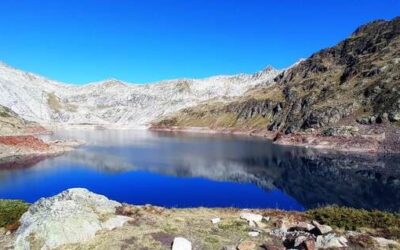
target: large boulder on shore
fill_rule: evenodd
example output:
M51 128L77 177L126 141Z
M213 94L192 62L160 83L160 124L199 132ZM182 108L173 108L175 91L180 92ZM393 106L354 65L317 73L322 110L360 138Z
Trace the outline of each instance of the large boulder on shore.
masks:
M116 215L116 208L122 205L120 203L108 199L104 196L92 193L86 189L78 188L70 189L50 198L43 198L33 204L25 214L21 217L20 226L16 233L16 237L14 246L16 250L23 249L23 250L35 248L40 249L52 249L65 244L69 244L87 241L95 236L96 232L100 230L110 230L121 226L131 218L128 217Z

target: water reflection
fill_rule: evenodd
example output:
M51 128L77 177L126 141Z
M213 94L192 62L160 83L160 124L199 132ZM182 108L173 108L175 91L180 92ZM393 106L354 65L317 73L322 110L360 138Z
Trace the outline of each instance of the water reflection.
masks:
M0 173L0 195L5 197L18 196L32 199L49 192L75 185L84 186L122 201L137 203L155 203L168 206L198 206L275 207L300 210L328 204L332 204L371 209L375 208L398 211L400 203L400 173L398 156L372 157L337 154L325 154L307 149L277 146L260 139L226 136L188 135L127 130L123 131L77 131L59 131L52 137L59 138L73 138L86 140L89 144L78 150L56 158L44 160L28 170L4 168ZM31 184L45 181L37 186ZM24 186L34 187L27 190Z

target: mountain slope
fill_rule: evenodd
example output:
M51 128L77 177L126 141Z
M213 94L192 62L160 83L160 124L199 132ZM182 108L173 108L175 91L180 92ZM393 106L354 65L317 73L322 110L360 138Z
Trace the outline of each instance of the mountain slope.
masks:
M145 126L151 121L162 116L186 107L194 106L202 102L214 99L225 101L233 97L242 95L246 90L257 85L268 85L281 71L270 68L252 75L243 74L230 76L219 76L202 79L183 79L164 81L157 83L140 85L136 84L129 84L113 79L81 86L70 85L49 80L39 76L14 69L4 64L0 64L0 104L11 108L18 114L27 119L44 123L64 124L68 123L79 124L83 123L109 125Z
M31 133L43 131L43 127L42 129L37 123L27 121L19 116L14 112L10 109L6 107L0 105L0 136L8 136L12 135L13 136L23 134L29 134Z
M400 18L396 18L391 21L376 21L358 28L349 38L330 48L322 50L282 73L274 80L275 84L254 88L241 97L229 103L210 103L182 110L176 114L155 122L153 126L193 126L217 128L267 128L272 131L283 131L287 133L312 129L325 129L331 126L357 125L356 121L362 124L389 123L395 126L399 126L400 116Z

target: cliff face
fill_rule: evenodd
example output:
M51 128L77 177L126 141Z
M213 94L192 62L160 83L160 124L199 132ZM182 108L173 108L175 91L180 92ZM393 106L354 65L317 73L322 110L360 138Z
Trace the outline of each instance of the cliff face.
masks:
M276 77L273 85L254 88L241 97L230 103L210 103L191 108L185 109L174 115L153 123L158 126L206 126L214 128L226 127L231 128L267 128L273 131L281 131L289 133L311 129L322 129L332 126L383 123L398 126L400 119L400 16L390 21L375 21L360 27L347 39L333 47L322 50Z

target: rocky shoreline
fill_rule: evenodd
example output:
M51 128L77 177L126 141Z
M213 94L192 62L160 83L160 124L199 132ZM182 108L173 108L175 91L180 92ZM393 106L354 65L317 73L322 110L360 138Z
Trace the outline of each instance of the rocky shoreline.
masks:
M151 131L167 132L190 133L215 134L224 134L256 137L263 138L280 145L305 147L306 148L314 148L319 150L323 150L349 153L366 154L393 153L400 153L400 148L398 148L397 143L400 139L400 135L392 133L388 136L383 132L368 135L364 134L352 135L348 134L332 135L325 135L320 132L315 131L306 133L296 133L286 134L274 132L267 129L237 129L221 128L193 127L167 126L152 126L148 129ZM387 141L387 137L396 142L396 143L391 142L390 145Z
M11 162L16 162L21 161L27 159L40 159L61 154L68 152L83 144L83 142L74 140L68 140L45 141L33 135L16 135L14 136L0 136L0 166L9 166Z
M107 249L170 249L180 250L201 249L234 249L241 250L264 249L270 250L285 249L400 249L399 238L400 234L391 234L376 228L361 227L349 229L342 227L332 219L333 225L323 224L324 216L330 210L341 213L340 218L344 222L353 216L359 220L366 216L373 216L363 220L368 222L375 221L387 225L376 225L389 227L400 222L399 214L395 214L336 208L331 208L306 212L295 212L266 209L202 208L179 209L158 207L149 205L139 206L120 203L81 188L73 188L49 198L43 198L31 205L14 226L1 229L0 244L4 249Z

